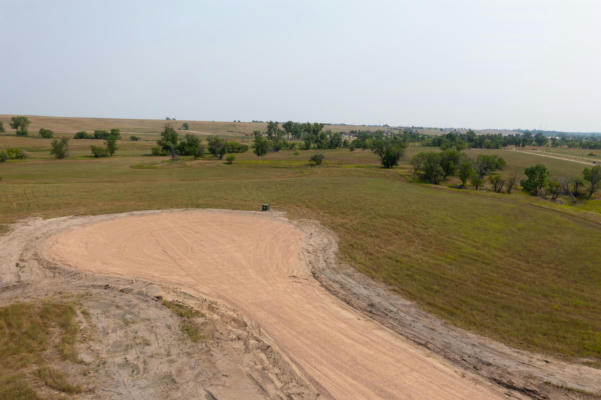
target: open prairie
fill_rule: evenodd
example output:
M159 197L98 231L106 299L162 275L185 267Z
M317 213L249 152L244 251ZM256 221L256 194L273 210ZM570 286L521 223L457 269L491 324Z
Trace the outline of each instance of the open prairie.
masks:
M409 160L417 152L433 149L410 145L397 168L382 169L375 154L365 150L319 150L326 156L322 165L313 167L307 160L316 150L283 150L258 157L250 152L240 153L231 166L207 154L196 161L185 156L174 162L163 156L149 156L155 137L166 121L157 121L153 129L135 120L110 120L96 126L92 120L48 118L37 121L63 134L84 129L119 127L123 131L149 136L147 140L135 142L120 139L115 157L95 159L90 156L89 145L103 141L71 140L71 157L62 161L50 158L49 139L17 137L11 134L0 135L0 148L25 147L31 158L0 163L0 223L5 233L11 224L24 218L106 214L140 210L212 208L255 211L265 202L292 220L315 219L334 233L338 241L338 262L364 274L450 324L520 349L546 354L561 360L599 367L601 361L601 253L597 250L601 239L601 217L595 212L599 199L573 205L557 204L515 191L511 195L482 191L456 189L453 185L429 185L412 182ZM547 164L552 173L571 175L582 172L583 164L506 150L471 150L466 151L470 158L482 153L502 155L507 161L506 171L519 170L537 163ZM216 220L206 225L199 219L194 241L182 244L175 236L164 240L186 247L173 252L194 251L195 246L231 246L224 243L210 243L210 230L224 229ZM250 124L219 126L199 123L197 133L240 136L257 128ZM113 259L103 260L102 249L94 249L95 271L112 272ZM247 298L237 299L233 304L253 319L264 321ZM89 240L75 234L72 248L92 250L78 240ZM198 286L218 298L219 287ZM299 364L309 369L309 358L299 356ZM194 253L181 262L189 263L203 255ZM167 231L176 236L181 220ZM149 271L145 278L162 279ZM110 248L118 248L117 243L103 242ZM282 249L282 258L295 249ZM267 235L263 246L276 239ZM106 233L113 241L120 236ZM201 275L196 281L209 279ZM98 238L90 236L90 244ZM79 258L75 264L85 265Z

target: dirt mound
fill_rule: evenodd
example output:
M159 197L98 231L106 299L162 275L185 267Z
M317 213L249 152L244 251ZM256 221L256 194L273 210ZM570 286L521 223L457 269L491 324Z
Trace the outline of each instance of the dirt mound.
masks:
M314 278L306 259L311 254L302 251L306 235L284 219L253 213L215 211L187 211L181 212L123 216L77 227L55 235L45 245L44 256L57 264L91 272L161 282L197 292L233 306L267 332L277 344L315 384L323 394L342 399L434 398L439 399L491 399L503 397L495 388L481 384L425 350L407 341L370 319L364 317L325 290Z

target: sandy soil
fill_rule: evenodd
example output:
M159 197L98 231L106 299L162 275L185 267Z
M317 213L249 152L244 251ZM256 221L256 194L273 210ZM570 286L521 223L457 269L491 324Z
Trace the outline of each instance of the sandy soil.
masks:
M247 213L208 211L189 211L131 216L103 221L71 229L53 236L45 246L44 256L56 263L96 273L159 281L198 292L231 305L260 326L314 383L323 395L339 399L491 399L504 397L499 390L476 381L437 357L360 314L325 290L313 277L303 251L304 233L282 219Z

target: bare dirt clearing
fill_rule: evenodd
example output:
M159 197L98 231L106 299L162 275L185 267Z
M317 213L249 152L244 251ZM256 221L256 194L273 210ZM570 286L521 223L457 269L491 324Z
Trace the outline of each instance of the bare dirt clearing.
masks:
M476 378L468 376L422 348L407 341L357 312L329 293L315 280L301 250L304 240L303 232L282 219L249 213L210 211L189 211L174 213L146 214L106 220L59 233L47 242L44 255L54 262L95 273L158 281L198 292L233 306L265 330L285 353L289 355L324 394L341 399L391 399L395 398L478 399L503 398L502 393L491 386L476 383Z

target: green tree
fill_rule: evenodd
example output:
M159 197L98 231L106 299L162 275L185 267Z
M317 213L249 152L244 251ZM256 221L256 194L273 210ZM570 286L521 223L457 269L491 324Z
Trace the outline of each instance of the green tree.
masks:
M16 135L19 136L28 136L28 131L27 129L28 125L32 122L25 116L13 116L11 119L10 127L16 131Z
M106 145L107 152L111 158L113 156L117 149L116 138L115 138L111 136L105 141Z
M470 180L471 184L474 188L477 191L484 183L484 179L481 177L480 177L478 173L475 172L471 175Z
M546 186L549 176L549 172L546 166L542 164L538 164L531 167L526 168L524 172L528 179L520 181L523 190L532 195L537 195L542 193L542 189Z
M269 148L269 141L268 141L264 138L262 133L259 131L254 131L253 151L256 155L260 157L266 154Z
M492 187L494 192L498 193L502 193L504 185L505 185L505 178L498 174L491 174L489 177L489 181Z
M278 134L279 126L278 122L273 121L269 121L267 124L267 128L266 133L268 141L269 140L276 140Z
M69 144L68 146L69 139L65 137L58 139L54 139L51 144L51 149L50 154L55 156L55 158L59 159L63 159L67 157L69 152Z
M378 157L381 163L384 168L392 168L397 165L404 152L406 146L404 142L397 138L386 138L378 137L373 140L371 144L371 149Z
M430 183L437 184L444 180L444 171L440 164L440 154L433 152L423 152L416 155L410 160L413 167L413 172L414 176L422 180Z
M53 136L53 131L49 129L44 128L40 128L39 133L40 137L45 138L52 138Z
M518 172L514 172L514 173L510 175L505 179L507 180L506 187L506 193L510 195L512 191L519 178L519 174Z
M177 158L177 153L176 151L179 140L179 136L176 130L169 125L166 125L161 133L161 139L157 143L163 150L171 155L171 159L174 160Z
M585 168L583 172L583 176L585 181L589 182L589 187L588 198L590 199L599 187L601 180L601 166L599 165L589 168Z
M464 161L460 163L458 170L458 176L462 183L461 187L466 187L467 180L471 177L474 172L473 168L470 162L468 161Z
M324 157L325 156L321 153L315 153L317 154L313 154L310 158L310 162L314 163L314 165L318 166L322 164Z
M189 124L186 122L185 121L182 125L182 129L185 130L189 130Z
M559 180L554 178L547 180L546 186L545 188L547 193L551 195L553 200L557 199L561 193L561 186L562 186Z
M0 121L0 133L6 132L5 131L5 127L4 129L3 121Z
M458 151L453 149L448 149L450 150L445 150L440 153L440 164L444 172L444 176L446 177L455 175L456 171L460 164L460 161L462 157L462 153Z
M111 129L109 134L108 135L109 137L114 139L116 140L120 140L121 138L120 129L114 128L112 129Z
M182 140L178 147L178 152L183 155L190 155L197 159L203 156L205 148L201 143L201 139L194 135L190 134L186 134L184 140Z
M493 171L497 170L501 170L505 167L506 163L504 159L496 155L479 155L475 162L474 169L481 178Z
M235 154L229 154L226 158L226 164L232 165L236 158Z
M536 134L534 138L534 142L535 142L537 146L543 146L547 144L548 140L546 136L545 136L540 132Z
M207 139L208 146L208 150L213 156L217 157L221 160L226 152L226 144L225 139L219 138L215 136L208 136Z

